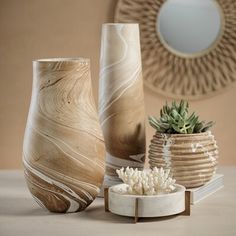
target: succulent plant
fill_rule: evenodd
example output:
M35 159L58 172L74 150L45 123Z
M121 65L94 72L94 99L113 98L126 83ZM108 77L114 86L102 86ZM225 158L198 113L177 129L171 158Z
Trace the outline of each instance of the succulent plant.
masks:
M182 134L186 134L199 133L207 131L208 129L214 125L214 122L210 121L211 122L199 121L199 117L193 112L190 116L188 110L189 106L188 102L181 100L179 104L178 104L174 101L173 101L171 106L170 106L166 103L160 111L160 119L158 119L152 116L149 117L149 122L151 126L161 133L166 133L173 134L177 133Z

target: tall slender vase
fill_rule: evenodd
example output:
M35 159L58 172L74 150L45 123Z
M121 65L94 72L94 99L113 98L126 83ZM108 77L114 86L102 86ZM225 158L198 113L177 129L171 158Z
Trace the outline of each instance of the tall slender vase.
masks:
M97 195L103 181L104 173L104 168L105 146L91 89L90 68L90 63L88 59L78 58L76 59L52 59L38 60L33 62L33 86L31 102L24 138L23 153L23 162L25 170L25 176L28 187L35 200L43 207L53 212L72 212L84 210L94 199Z
M138 24L104 24L102 28L100 67L99 102L99 114L106 147L106 162L104 184L106 186L111 186L120 182L116 173L116 169L129 166L130 167L142 169L144 165L145 157L145 115L143 89L142 72L140 46L139 32L139 28Z

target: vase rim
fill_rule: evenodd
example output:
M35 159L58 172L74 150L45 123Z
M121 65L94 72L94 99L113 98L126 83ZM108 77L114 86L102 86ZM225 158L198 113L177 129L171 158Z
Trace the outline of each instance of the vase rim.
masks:
M105 25L139 25L139 23L103 23L103 27Z
M61 57L63 58L50 58L36 59L32 61L35 62L73 62L71 61L80 62L90 62L90 59L81 57L77 57L65 58Z

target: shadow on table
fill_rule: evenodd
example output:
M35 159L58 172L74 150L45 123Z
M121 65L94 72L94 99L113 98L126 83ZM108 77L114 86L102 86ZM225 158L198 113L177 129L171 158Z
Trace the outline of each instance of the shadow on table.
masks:
M124 224L133 222L133 219L129 217L124 217L117 215L115 215L109 212L105 212L103 204L99 206L92 206L88 208L83 212L79 212L77 216L88 220L97 221L111 223L122 223Z
M32 216L30 217L37 216L49 215L53 213L51 213L37 205L37 203L31 198L25 198L17 196L18 197L10 197L6 199L6 197L2 198L0 196L0 215L5 216L20 216L18 217L27 216Z
M134 219L133 217L129 217L121 216L114 214L110 212L105 212L103 204L98 206L92 206L88 208L83 212L78 213L78 217L83 217L83 219L85 219L97 221L103 221L113 223L117 223L130 224L134 223ZM160 217L140 218L139 219L138 223L158 222L168 220L173 219L177 217L177 215L173 215L175 216Z
M33 198L27 197L28 198L16 196L18 197L3 197L5 198L0 197L0 215L5 216L26 217L49 216L53 216L58 215L62 216L65 215L70 218L81 218L93 221L112 223L130 224L134 223L134 218L132 217L119 216L110 212L105 212L103 203L103 199L99 199L96 203L91 204L85 211L73 213L64 214L60 213L52 213L42 208L35 202ZM153 218L140 218L138 223L155 222L169 220L177 216L169 216L171 217Z

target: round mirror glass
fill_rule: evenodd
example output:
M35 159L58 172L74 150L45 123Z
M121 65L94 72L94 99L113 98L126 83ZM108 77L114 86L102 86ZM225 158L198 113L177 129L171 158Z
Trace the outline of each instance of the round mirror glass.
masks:
M220 34L221 30L221 15L220 8L215 0L167 0L162 6L157 17L157 30L159 37L162 42L168 49L177 54L185 55L189 56L190 55L200 54L212 47L217 40Z

